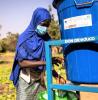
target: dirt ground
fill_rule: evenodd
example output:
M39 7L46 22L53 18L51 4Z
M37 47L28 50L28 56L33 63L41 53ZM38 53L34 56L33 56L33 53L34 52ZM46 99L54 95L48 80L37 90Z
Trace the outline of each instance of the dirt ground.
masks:
M81 98L80 100L98 100L98 93L85 92L80 92ZM98 85L94 85L92 86L98 87ZM93 85L88 85L91 86Z
M98 100L98 93L92 93L82 92L80 93L81 95L81 99L79 100Z

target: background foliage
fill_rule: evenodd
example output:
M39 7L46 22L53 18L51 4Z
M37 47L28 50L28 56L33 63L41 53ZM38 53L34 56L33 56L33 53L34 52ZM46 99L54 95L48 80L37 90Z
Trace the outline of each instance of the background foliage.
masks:
M6 37L2 39L0 39L0 52L2 52L11 51L11 52L15 51L15 49L17 41L19 34L17 33L8 32L7 34L6 32ZM50 5L49 7L49 11L52 17L51 23L49 28L48 31L48 32L52 39L60 39L60 34L58 21L56 21L53 14L52 13L52 9ZM0 29L4 26L0 25Z

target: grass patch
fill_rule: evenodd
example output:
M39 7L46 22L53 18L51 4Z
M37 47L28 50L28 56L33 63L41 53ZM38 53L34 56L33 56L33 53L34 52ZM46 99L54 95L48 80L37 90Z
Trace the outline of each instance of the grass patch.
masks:
M11 71L14 58L14 55L16 54L9 52L5 53L0 53L0 100L16 100L16 92L15 88L12 83L9 79L9 78ZM59 67L55 66L54 67L57 72L58 72L60 68L61 73L61 77L62 76L66 79L65 71L63 67L62 69L62 65L59 65ZM60 55L58 54L54 56L57 57L63 57L63 56L61 53ZM56 82L55 79L54 82Z
M2 59L0 62L0 100L16 100L16 92L15 88L12 83L9 79L10 74L12 66L13 59L14 57L14 53L10 53L8 52L6 53L0 53L0 59Z

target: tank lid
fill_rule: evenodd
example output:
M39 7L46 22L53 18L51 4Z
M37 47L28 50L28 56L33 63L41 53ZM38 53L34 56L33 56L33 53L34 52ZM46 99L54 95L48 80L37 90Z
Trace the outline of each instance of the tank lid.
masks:
M57 9L57 8L59 5L63 0L53 0L53 4L52 2L53 7Z

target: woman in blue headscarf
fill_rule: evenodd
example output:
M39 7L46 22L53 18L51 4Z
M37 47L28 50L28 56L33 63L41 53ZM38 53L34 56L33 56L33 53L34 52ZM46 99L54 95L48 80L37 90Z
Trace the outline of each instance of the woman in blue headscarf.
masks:
M42 79L45 68L44 69L45 63L45 51L44 42L50 40L50 37L47 32L47 28L48 28L51 21L51 17L49 11L43 8L37 8L34 12L30 23L26 30L20 35L18 41L16 49L16 53L12 70L10 78L13 82L13 83L16 87L17 97L16 95L17 100L38 100L36 99L36 95L40 90L44 90L44 89L41 84Z

